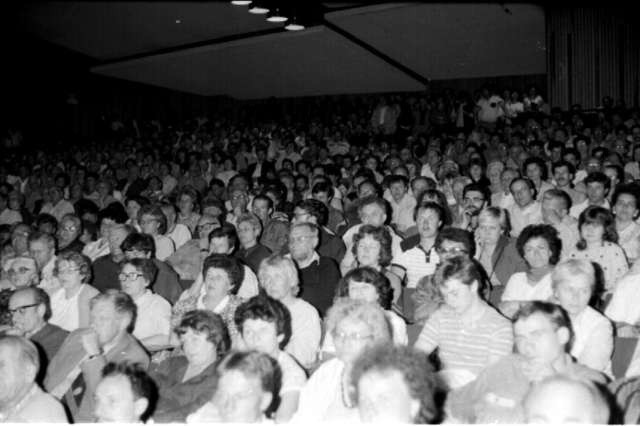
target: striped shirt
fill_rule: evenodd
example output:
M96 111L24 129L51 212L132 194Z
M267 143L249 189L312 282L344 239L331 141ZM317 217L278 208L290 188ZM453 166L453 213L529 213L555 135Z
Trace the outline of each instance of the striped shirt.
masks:
M402 268L406 274L406 283L407 288L416 288L418 283L423 277L433 275L440 260L435 249L431 249L427 252L419 245L403 252L394 258L393 265Z
M513 345L513 337L511 323L494 309L483 301L485 312L476 323L470 327L466 327L455 312L447 306L440 307L427 321L415 344L416 349L430 352L439 347L439 357L442 362L443 369L456 369L468 371L476 375L486 367L503 356L512 353Z

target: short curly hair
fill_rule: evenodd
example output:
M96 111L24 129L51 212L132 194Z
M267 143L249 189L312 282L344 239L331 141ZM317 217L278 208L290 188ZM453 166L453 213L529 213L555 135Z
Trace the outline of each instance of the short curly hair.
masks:
M363 282L371 285L375 288L378 295L378 302L383 309L390 310L391 308L393 297L393 289L387 277L383 274L371 267L359 267L350 271L340 280L336 289L336 298L345 297L349 297L349 282Z
M85 284L90 283L92 278L92 272L91 263L90 259L86 256L74 251L68 250L58 254L56 260L55 259L54 275L58 276L60 264L62 262L72 263L79 268L80 275L82 276L82 283Z
M428 424L437 417L438 411L434 397L438 389L433 366L427 357L419 351L411 347L379 344L361 353L355 362L351 374L351 382L354 388L356 400L358 396L360 380L366 375L373 372L385 375L395 372L400 374L411 398L420 401L420 407L413 421L418 424Z
M359 300L347 298L337 298L327 313L326 319L327 327L327 332L333 334L340 322L346 319L358 320L368 325L372 334L374 335L374 341L379 342L385 342L389 343L391 340L392 332L390 324L381 307L377 305Z
M516 242L516 247L519 254L523 259L525 258L524 247L528 241L534 238L542 238L547 242L551 254L549 260L550 265L555 265L558 263L562 249L562 242L557 231L553 226L545 224L527 225L519 235Z
M600 224L604 229L603 240L614 243L618 243L618 234L615 225L614 217L610 210L599 206L589 206L580 214L578 222L578 227L581 236L576 246L579 250L583 250L587 247L586 242L582 236L582 229L584 225L591 224Z
M240 263L236 258L220 254L213 254L205 258L202 271L203 280L205 278L209 269L214 268L220 269L225 271L229 278L231 287L230 290L230 294L236 295L244 279L244 269Z
M352 252L357 259L357 250L359 242L366 236L368 235L380 243L380 249L378 261L380 266L385 267L391 263L392 257L392 251L391 246L392 242L392 238L390 233L384 226L380 227L365 224L361 226L353 237Z
M207 341L211 342L215 345L217 358L219 360L225 356L231 347L231 341L227 327L221 316L208 310L193 310L185 313L181 319L179 324L174 330L179 337L184 334L190 329L198 333L205 333Z

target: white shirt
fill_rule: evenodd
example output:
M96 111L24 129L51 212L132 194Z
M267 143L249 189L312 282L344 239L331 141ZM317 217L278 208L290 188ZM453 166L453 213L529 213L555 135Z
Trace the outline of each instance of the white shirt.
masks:
M153 293L147 289L144 293L134 300L137 307L137 315L133 334L139 341L149 337L157 335L164 335L169 336L171 329L171 305L161 296Z
M502 297L502 301L547 301L553 294L551 275L550 273L546 275L538 282L533 286L528 283L526 272L517 272L510 277L507 283Z
M74 296L68 299L66 297L64 288L60 288L50 296L52 315L49 321L50 323L58 326L68 331L73 331L79 328L79 313L78 298L83 289L86 284L82 284Z
M174 243L176 251L178 249L192 238L191 233L189 229L186 225L182 224L175 224L174 229L170 232L165 235L170 238Z
M613 295L605 311L605 315L613 321L623 323L635 325L640 321L640 312L637 301L640 300L640 272L630 272L617 282Z
M22 217L20 213L9 208L5 208L0 214L0 225L5 225L3 224L11 225L22 222Z
M316 362L317 354L320 345L321 335L321 323L319 315L316 309L309 303L299 298L295 298L293 302L287 305L291 315L291 326L292 332L290 340L285 349L290 354L304 367L307 368L311 366Z
M282 383L279 394L282 395L289 392L299 392L303 387L307 381L306 374L299 364L295 361L291 355L284 351L279 351L278 355L276 359L282 371Z
M585 199L584 201L571 207L570 212L569 212L571 216L577 219L579 219L580 214L590 206L590 203L588 199ZM608 200L606 199L605 198L603 204L599 206L605 208L610 210L610 204Z
M50 296L56 291L60 288L60 284L58 280L54 275L55 264L57 257L54 255L49 261L42 269L41 274L41 279L39 287L45 290Z
M392 208L392 223L396 224L400 232L404 232L410 227L415 225L415 221L413 217L415 208L417 203L415 198L406 192L400 202L396 202L392 196L386 198Z
M419 280L426 276L433 275L440 260L434 248L431 248L428 253L419 245L416 246L404 252L403 252L393 260L393 264L401 268L405 271L407 280L406 288L416 288ZM429 260L427 263L427 257Z
M517 237L526 226L534 224L538 224L543 222L540 202L535 201L522 209L518 204L514 203L509 209L510 219L512 228L511 233L512 237Z
M154 235L155 247L155 256L159 261L164 261L170 256L174 253L175 249L174 243L172 239L163 235Z
M625 252L628 262L632 265L640 256L640 223L632 222L623 229L618 231L618 243Z
M574 339L571 350L571 355L581 364L596 370L611 374L611 358L613 350L613 328L611 322L604 316L589 306L588 306L576 317L572 317L571 321L574 334Z

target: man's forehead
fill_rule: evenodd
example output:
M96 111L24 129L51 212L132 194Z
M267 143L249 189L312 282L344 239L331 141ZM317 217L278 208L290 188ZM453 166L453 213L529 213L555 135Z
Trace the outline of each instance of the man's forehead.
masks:
M31 259L23 258L15 258L11 263L9 268L12 269L16 270L19 268L26 267L32 269L36 269L35 260Z
M535 331L553 330L554 328L551 320L544 315L539 313L535 313L527 317L523 317L518 319L514 324L514 333L519 334L518 332L528 333L537 332Z
M10 299L9 304L10 310L18 306L26 305L27 304L31 304L35 302L32 291L28 291L22 290L24 291L17 291L13 293Z

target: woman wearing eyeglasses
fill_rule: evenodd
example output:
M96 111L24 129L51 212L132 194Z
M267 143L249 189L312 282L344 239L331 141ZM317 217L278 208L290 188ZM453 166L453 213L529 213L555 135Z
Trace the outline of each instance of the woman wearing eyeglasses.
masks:
M133 335L147 348L166 345L169 343L171 324L171 305L163 297L152 292L149 288L157 273L157 268L151 259L137 258L121 262L118 278L123 291L130 295L137 307L137 315Z
M91 263L87 257L74 251L68 251L58 254L55 264L54 274L60 283L61 287L51 294L51 303L52 315L49 322L68 331L89 326L90 312L90 300L100 292L90 285L91 275Z
M331 334L335 345L336 357L325 362L315 371L301 391L298 410L292 422L358 421L358 414L352 384L350 378L353 365L359 354L376 344L391 343L391 333L384 312L378 304L347 298L339 298L329 310L327 316L327 333Z

